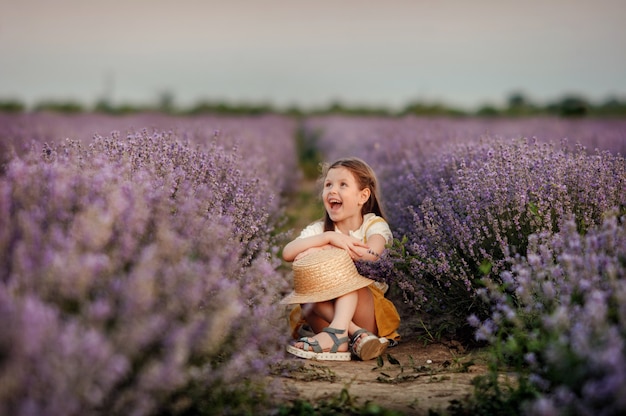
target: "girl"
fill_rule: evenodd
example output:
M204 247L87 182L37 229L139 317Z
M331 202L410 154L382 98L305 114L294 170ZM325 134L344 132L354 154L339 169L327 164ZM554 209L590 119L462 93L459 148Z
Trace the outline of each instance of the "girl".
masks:
M380 201L377 180L373 170L363 161L357 158L344 158L324 168L322 198L325 211L324 219L307 226L296 239L287 244L283 250L283 259L289 262L300 259L316 251L331 247L345 249L353 260L363 260L376 261L392 238L392 234L384 216ZM317 353L326 358L332 356L326 352L342 353L351 348L351 352L363 360L373 359L383 353L388 344L388 339L396 340L400 337L396 331L399 325L400 318L393 304L384 297L384 293L375 283L331 300L303 305L294 309L291 314L292 329L296 335L304 324L308 324L316 335L310 338L304 337L287 347L288 352L304 358L318 358Z

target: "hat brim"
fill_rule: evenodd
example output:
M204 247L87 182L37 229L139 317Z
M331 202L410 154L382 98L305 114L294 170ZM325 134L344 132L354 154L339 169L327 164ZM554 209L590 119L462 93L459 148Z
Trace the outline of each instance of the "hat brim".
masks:
M374 280L358 275L345 284L343 285L339 284L328 289L313 293L300 294L295 291L293 291L281 300L279 304L293 304L314 303L326 301L334 299L354 291L368 286L374 282Z

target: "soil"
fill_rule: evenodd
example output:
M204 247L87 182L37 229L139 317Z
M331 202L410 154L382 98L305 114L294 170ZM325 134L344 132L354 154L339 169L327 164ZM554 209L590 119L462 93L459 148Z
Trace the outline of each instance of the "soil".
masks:
M462 400L473 392L471 381L477 376L486 373L487 367L479 351L468 352L457 342L448 342L426 343L416 337L412 337L387 350L380 359L363 362L356 360L345 362L313 361L296 358L287 358L272 378L281 384L284 395L280 401L291 402L298 400L307 401L313 404L335 400L343 394L347 393L352 403L358 407L370 402L388 410L392 410L408 415L427 415L430 410L444 412L452 400Z

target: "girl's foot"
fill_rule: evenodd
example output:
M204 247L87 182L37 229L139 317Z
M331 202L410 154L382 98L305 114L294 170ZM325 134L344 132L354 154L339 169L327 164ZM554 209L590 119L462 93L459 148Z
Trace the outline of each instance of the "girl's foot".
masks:
M303 349L305 348L305 343L311 345L317 343L324 352L329 351L336 346L336 352L347 352L349 349L349 341L346 330L342 331L336 330L337 332L332 332L327 330L335 330L334 328L324 328L321 333L316 334L312 337L302 337L292 345L296 348ZM341 342L339 345L334 341L336 339ZM333 339L331 334L335 334L335 339ZM343 336L343 338L338 338Z
M311 338L304 337L294 344L287 346L287 352L302 358L320 360L351 361L351 353L347 352L349 339L346 333L348 331L327 327L321 331L329 336L324 336L320 333ZM346 334L346 336L340 338L336 335Z
M389 341L385 338L380 338L372 333L364 329L358 329L353 335L351 342L351 350L354 355L364 361L370 360L378 357L384 353L389 345Z

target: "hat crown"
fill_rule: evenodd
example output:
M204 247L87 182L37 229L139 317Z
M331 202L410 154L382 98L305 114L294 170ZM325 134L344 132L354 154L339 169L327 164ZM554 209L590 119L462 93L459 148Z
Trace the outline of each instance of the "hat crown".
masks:
M318 250L295 261L292 266L294 283L294 292L284 299L282 303L301 303L318 302L333 299L350 292L369 285L374 281L360 275L347 251L337 248Z
M302 294L310 293L323 287L331 287L339 280L349 279L358 276L358 272L348 253L344 250L340 249L329 249L317 251L298 260L293 263L294 283L294 288L297 293Z

